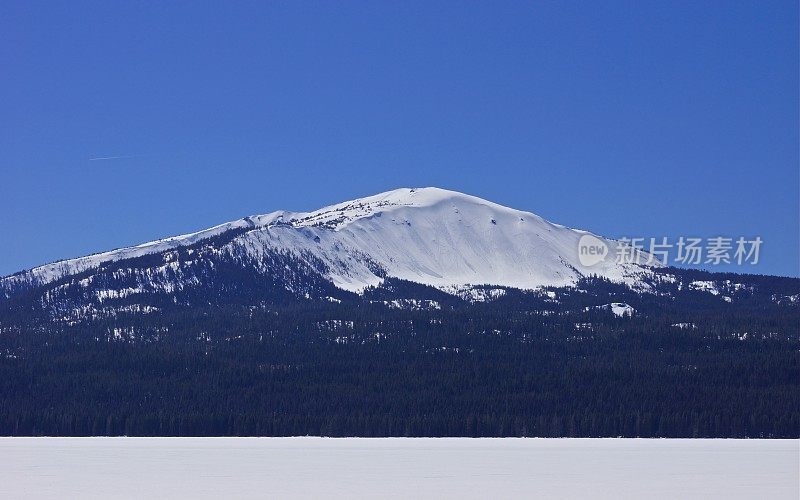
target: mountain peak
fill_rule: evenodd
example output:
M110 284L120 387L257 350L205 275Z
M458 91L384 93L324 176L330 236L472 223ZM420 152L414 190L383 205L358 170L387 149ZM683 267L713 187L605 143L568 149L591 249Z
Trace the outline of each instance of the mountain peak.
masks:
M338 230L357 220L407 208L427 208L441 206L448 206L458 214L459 207L484 207L491 210L506 213L521 214L544 221L534 214L512 209L478 197L455 191L434 187L423 187L421 188L401 188L328 206L312 212L294 214L290 219L291 223L299 227L316 226L322 226L329 229Z
M644 267L639 263L618 263L613 260L617 242L602 239L608 247L609 258L590 267L582 266L578 257L578 241L587 233L551 223L534 214L509 208L471 195L435 187L397 189L332 205L310 212L277 211L269 214L247 217L202 231L43 266L0 280L0 289L47 283L103 266L107 263L164 253L164 262L171 262L169 254L176 248L202 246L215 256L231 256L256 269L275 252L290 255L324 271L326 278L339 288L359 292L382 281L385 275L446 289L472 285L495 285L526 289L575 284L582 276L599 275L615 281L636 284Z
M464 202L482 204L497 207L507 208L485 199L464 193L437 187L417 187L413 188L401 188L385 192L359 199L353 201L366 203L385 202L392 204L410 206L424 207L447 202Z

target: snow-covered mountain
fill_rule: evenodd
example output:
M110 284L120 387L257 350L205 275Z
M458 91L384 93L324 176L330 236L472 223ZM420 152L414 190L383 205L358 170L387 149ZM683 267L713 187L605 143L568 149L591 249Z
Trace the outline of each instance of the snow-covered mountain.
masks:
M582 265L579 256L579 240L589 233L549 222L532 213L513 209L469 195L432 187L415 189L404 188L334 205L310 212L278 212L248 217L199 232L45 265L0 279L0 290L9 295L18 290L49 284L79 274L91 282L91 272L117 262L124 269L125 260L158 255L151 273L139 276L158 275L165 267L179 272L181 264L174 251L184 249L183 258L192 260L192 248L203 247L193 259L229 258L258 273L270 273L274 268L264 265L276 254L287 256L319 272L322 277L341 289L358 293L371 286L379 285L385 277L394 277L435 287L453 293L471 285L496 285L524 289L572 285L585 276L595 275L636 287L648 273L648 254L640 254L628 263L617 263L617 241L595 237L609 249L604 259L591 266ZM181 273L169 274L171 280L181 280ZM164 287L183 287L187 283L170 283ZM192 275L194 285L200 279Z

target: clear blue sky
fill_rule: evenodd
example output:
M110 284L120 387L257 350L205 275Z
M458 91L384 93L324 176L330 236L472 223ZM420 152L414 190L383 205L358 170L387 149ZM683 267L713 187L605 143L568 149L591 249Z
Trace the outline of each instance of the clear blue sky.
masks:
M747 271L797 276L799 239L798 12L797 1L423 2L84 2L16 0L0 3L0 275L43 263L188 232L245 216L280 209L305 210L398 187L433 185L470 193L541 215L553 221L610 236L762 236L762 264Z

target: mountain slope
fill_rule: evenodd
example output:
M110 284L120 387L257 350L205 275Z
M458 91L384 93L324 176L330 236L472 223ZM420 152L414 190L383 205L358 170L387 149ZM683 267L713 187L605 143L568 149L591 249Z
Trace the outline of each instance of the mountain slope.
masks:
M398 190L305 213L282 212L250 217L197 233L44 266L0 281L0 435L209 435L695 437L797 437L800 279L614 264L615 242L597 238L612 256L595 266L581 266L576 247L587 234L473 197L436 189Z
M17 291L48 284L73 275L89 273L105 265L153 255L162 255L160 265L174 261L173 251L201 245L205 250L201 259L228 258L256 272L269 272L264 264L275 254L290 256L303 264L319 271L324 278L343 290L358 292L381 283L384 277L390 276L451 291L465 286L487 284L527 289L575 284L582 276L595 275L636 287L648 272L645 254L637 256L635 263L615 263L617 243L612 240L597 238L610 248L604 260L590 267L581 265L578 256L578 241L588 233L551 223L532 213L512 209L472 196L436 188L409 189L405 188L330 206L311 212L280 212L248 217L203 231L85 257L52 263L0 279L0 288L8 297Z

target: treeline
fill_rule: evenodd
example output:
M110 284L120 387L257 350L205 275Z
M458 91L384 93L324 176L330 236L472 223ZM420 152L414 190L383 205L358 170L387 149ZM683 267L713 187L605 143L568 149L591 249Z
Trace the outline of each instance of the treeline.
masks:
M54 435L209 436L226 435L645 437L715 437L800 438L800 302L792 298L800 291L800 280L669 270L682 280L654 280L651 293L640 293L602 279L587 278L576 287L532 293L508 289L488 303L471 303L428 287L392 279L360 296L337 291L286 255L274 255L263 264L272 271L256 277L234 265L197 266L190 271L202 286L169 293L147 293L103 299L71 278L44 290L31 290L0 303L0 435ZM121 273L117 263L97 286L115 289L138 286L140 276ZM623 301L635 309L633 316L617 317L601 305ZM688 287L693 280L716 279L717 295ZM285 283L302 292L301 299L290 293ZM396 309L398 298L406 309Z
M0 435L166 435L189 436L240 435L419 436L664 437L800 437L800 371L797 352L783 341L722 341L682 346L666 341L643 344L624 337L598 339L564 348L545 341L524 344L508 337L486 337L480 349L431 348L386 342L367 344L252 342L175 346L164 343L95 342L38 349L27 356L0 360Z

